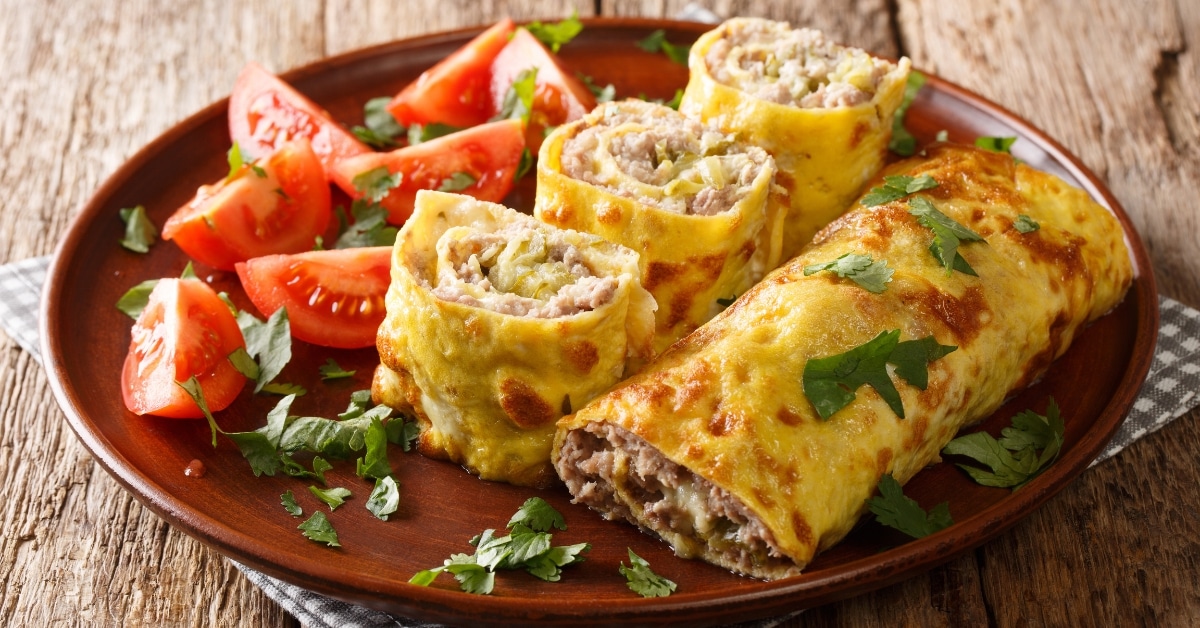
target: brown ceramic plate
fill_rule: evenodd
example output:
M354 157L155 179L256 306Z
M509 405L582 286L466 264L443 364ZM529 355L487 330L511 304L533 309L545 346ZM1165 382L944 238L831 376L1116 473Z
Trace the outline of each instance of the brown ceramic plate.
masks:
M285 476L256 478L230 441L222 439L214 450L206 423L133 416L122 404L118 383L132 322L113 306L126 289L146 279L179 275L188 260L172 243L160 243L143 257L118 246L123 227L117 209L142 203L158 226L200 186L226 173L226 101L218 102L178 125L139 152L110 179L80 213L60 246L47 283L42 322L43 354L54 392L75 432L105 468L159 516L227 556L283 580L342 599L421 619L477 623L539 620L558 623L643 622L711 623L764 617L861 593L914 575L1000 534L1064 487L1096 456L1129 410L1150 365L1157 328L1157 298L1147 256L1128 219L1107 189L1058 144L1004 109L932 76L909 112L909 126L923 142L946 128L952 140L969 142L979 135L1017 135L1016 156L1081 186L1118 215L1129 237L1139 275L1123 305L1088 328L1041 382L1019 394L982 424L995 434L1020 408L1042 408L1051 394L1067 416L1065 444L1057 463L1019 492L980 487L951 465L938 464L917 475L905 489L926 508L948 499L956 526L914 542L866 520L838 546L819 556L802 576L770 583L739 577L704 563L674 558L667 546L623 523L607 522L585 508L571 504L565 489L536 491L476 480L455 465L394 451L391 460L402 486L402 506L389 522L378 521L362 506L370 487L354 475L354 462L338 462L329 484L350 487L355 496L330 516L343 544L338 550L305 539L280 504L279 494L291 489L308 513L319 507L300 481ZM546 583L522 573L502 573L491 596L463 594L447 575L427 589L406 584L415 571L439 565L452 553L471 551L466 541L485 528L503 528L511 514L531 495L541 495L564 514L570 530L555 534L555 543L592 543L586 562L569 568L560 583ZM346 124L359 124L366 99L393 93L478 31L464 31L402 41L332 58L283 76ZM568 64L627 95L669 98L687 79L685 68L633 45L656 28L664 28L671 42L691 41L708 27L699 24L637 20L595 20L560 54ZM311 391L291 408L296 413L331 417L346 407L350 391L368 387L375 352L329 350L296 342L294 359L281 378L304 385ZM629 547L648 560L657 572L679 583L678 592L668 598L642 599L629 591L616 569ZM227 431L259 427L276 399L247 392L217 418ZM329 357L359 372L352 381L320 382L317 367ZM207 274L214 287L230 292L241 307L250 307L231 273ZM509 204L531 207L532 184L516 191ZM203 462L208 473L199 480L183 472L194 458Z

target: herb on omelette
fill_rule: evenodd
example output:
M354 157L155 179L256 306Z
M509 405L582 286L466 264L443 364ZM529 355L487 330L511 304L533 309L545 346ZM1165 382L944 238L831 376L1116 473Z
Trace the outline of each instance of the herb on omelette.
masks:
M1040 229L1040 224L1038 223L1029 216L1024 214L1019 214L1013 224L1014 227L1019 233L1026 234Z
M866 500L870 511L875 514L877 522L900 531L914 538L921 538L948 527L953 524L949 511L948 502L942 502L935 506L927 513L912 499L904 495L901 486L890 473L881 476L878 485L879 496Z
M656 53L660 52L667 56L671 61L686 66L690 50L690 45L676 45L672 44L667 40L663 29L657 29L645 38L637 42L637 46L643 50L650 53Z
M900 329L882 332L870 341L843 353L823 358L814 358L807 361L802 375L803 391L822 419L827 419L856 399L855 391L864 384L869 384L901 419L906 418L900 396L888 373L886 365L893 364L896 375L923 391L927 385L928 364L954 351L958 347L939 345L932 336L900 343Z
M643 597L667 597L676 590L676 583L653 572L650 567L648 562L636 554L631 549L627 548L631 566L626 567L623 561L619 564L618 570L626 579L628 588Z
M955 270L971 276L978 276L976 272L958 252L959 245L963 242L985 242L983 237L939 211L930 201L922 197L911 197L908 201L910 207L909 213L917 218L919 223L934 232L934 238L929 249L934 256L946 269L947 277Z
M570 17L558 22L546 23L535 21L523 27L554 53L558 52L561 47L569 42L582 32L583 25L575 11Z
M930 175L926 174L915 177L906 175L897 175L885 176L883 185L871 188L867 194L862 197L861 204L867 207L872 207L895 201L917 192L935 188L939 185Z
M1011 147L1016 141L1018 137L982 136L975 139L975 146L992 152L1011 153Z
M888 267L886 260L874 260L871 256L854 253L846 253L831 261L809 265L803 268L804 277L824 271L836 273L838 277L851 279L856 284L872 293L883 293L886 289L886 284L891 281L894 270Z
M454 554L439 567L418 572L408 582L422 586L430 585L441 571L451 573L459 583L463 591L479 594L490 594L493 589L497 570L523 570L547 582L560 581L562 568L583 560L582 554L590 549L590 544L583 543L566 546L553 546L550 528L567 529L560 514L541 498L534 497L527 500L509 521L509 534L497 537L495 530L489 528L469 542L476 548L474 554Z
M909 108L926 81L925 75L917 71L911 71L908 75L902 102L893 115L892 136L888 146L889 150L901 156L910 156L916 152L916 139L904 124Z
M364 126L355 126L350 130L358 139L371 146L378 149L386 149L400 146L400 142L397 138L406 136L407 130L404 126L400 125L387 108L392 98L384 96L370 99L364 105Z
M985 486L1019 489L1047 468L1057 457L1063 443L1064 424L1057 403L1050 397L1044 416L1027 409L1013 417L1011 426L1003 429L999 440L982 431L958 437L948 443L942 450L943 454L965 456L985 465L987 469L965 464L957 464L978 483Z
M125 225L124 237L119 241L124 248L133 252L145 254L156 241L157 229L147 216L144 206L138 205L132 208L123 208L119 210L119 214Z

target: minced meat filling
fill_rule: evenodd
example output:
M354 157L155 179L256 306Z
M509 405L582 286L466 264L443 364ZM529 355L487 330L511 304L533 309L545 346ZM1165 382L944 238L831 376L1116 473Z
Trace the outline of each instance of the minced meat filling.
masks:
M713 78L719 82L739 89L763 100L805 108L829 108L860 105L872 99L880 83L892 66L885 60L875 58L860 49L844 47L830 41L819 31L805 28L793 29L786 23L760 19L735 19L726 23L725 36L714 43L706 52L705 61Z
M746 195L750 185L759 175L769 157L763 149L736 143L731 137L665 107L646 103L627 101L603 105L587 118L593 122L565 141L561 156L562 172L567 176L672 212L709 216L727 211Z
M667 458L641 438L620 427L607 423L589 423L584 428L568 431L556 467L577 503L582 503L600 512L610 519L620 518L668 537L673 534L689 539L690 547L675 546L676 553L685 556L705 553L726 567L745 573L764 564L792 564L776 548L772 534L737 498Z
M618 285L616 278L594 276L577 247L560 238L556 239L526 225L512 224L493 232L483 232L467 227L451 227L437 241L438 264L432 293L440 299L488 309L502 314L538 318L556 318L596 309L611 301Z

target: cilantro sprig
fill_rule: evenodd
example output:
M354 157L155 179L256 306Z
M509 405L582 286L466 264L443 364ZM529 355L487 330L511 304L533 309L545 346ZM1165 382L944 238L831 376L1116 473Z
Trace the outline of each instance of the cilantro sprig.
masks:
M901 486L890 473L881 476L878 485L879 496L867 500L868 507L880 524L896 529L914 538L921 538L948 527L953 524L949 509L948 502L939 503L927 513L912 499L904 495Z
M1060 414L1060 410L1054 399L1050 397L1045 415L1040 415L1029 409L1013 416L1011 426L1003 429L1001 438L997 439L986 432L975 432L951 440L942 450L942 454L967 456L987 468L963 464L956 465L967 472L978 484L995 487L1010 487L1015 491L1044 471L1057 457L1062 446L1065 426Z
M883 177L884 185L871 188L867 194L861 199L861 204L867 207L872 207L895 201L920 191L936 188L939 183L929 175L925 174L916 177L905 175L892 175Z
M690 45L678 45L672 44L666 39L665 30L661 29L657 29L645 38L637 42L637 46L643 50L650 53L661 53L668 57L671 61L683 65L687 65L690 49Z
M888 144L888 149L900 156L910 156L916 152L916 138L906 127L904 123L909 108L926 81L926 76L915 70L910 72L907 78L903 99L893 116L892 137Z
M494 529L488 529L469 541L476 548L473 554L453 554L442 566L418 572L408 582L428 587L442 571L452 574L466 593L490 594L494 587L496 572L502 570L524 570L536 577L549 582L560 581L562 568L584 560L582 554L590 550L590 544L582 543L565 546L552 546L551 528L566 530L565 522L560 514L541 498L534 497L527 500L510 519L508 534L499 537Z
M874 260L871 256L854 253L846 253L831 261L809 265L803 268L803 276L808 276L824 271L832 272L843 278L848 278L861 287L873 293L883 293L886 289L886 284L891 281L894 270L888 267L886 260Z
M245 349L238 349L229 359L242 374L255 381L255 392L265 391L283 394L304 394L303 388L290 384L276 383L274 380L290 360L292 355L290 324L286 309L281 307L264 321L245 311L238 311L235 316L246 343Z
M976 272L958 252L958 247L964 242L985 242L983 237L939 211L929 200L923 197L911 197L908 201L910 207L909 213L917 218L919 223L934 232L934 238L929 248L934 257L946 268L947 277L955 270L971 276L978 276Z
M843 353L823 358L815 358L807 361L802 375L803 391L822 419L827 419L856 399L856 390L864 384L870 385L901 419L906 417L900 396L886 368L888 364L893 365L896 375L918 389L924 390L928 382L928 364L956 350L956 346L941 345L931 336L916 340L900 342L900 329L882 332L873 339Z
M628 588L643 597L667 597L677 589L676 583L653 572L648 562L639 556L631 549L627 548L631 566L626 567L623 561L619 564L618 572L626 578Z
M576 11L570 17L558 22L546 23L535 21L523 27L531 34L555 53L581 33L584 27Z

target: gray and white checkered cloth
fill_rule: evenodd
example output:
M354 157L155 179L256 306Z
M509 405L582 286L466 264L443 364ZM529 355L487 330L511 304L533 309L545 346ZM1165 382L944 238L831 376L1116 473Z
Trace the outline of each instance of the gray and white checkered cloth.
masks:
M1148 377L1126 419L1108 446L1098 457L1094 465L1114 455L1136 440L1151 433L1200 404L1200 312L1172 299L1160 296L1161 323L1155 355ZM412 627L430 627L435 626L333 599L276 579L234 562L245 575L283 608L311 628L395 626ZM38 333L39 300L50 257L38 257L0 266L0 326L25 350L40 360ZM783 621L778 619L767 623L755 622L753 626L770 626Z

